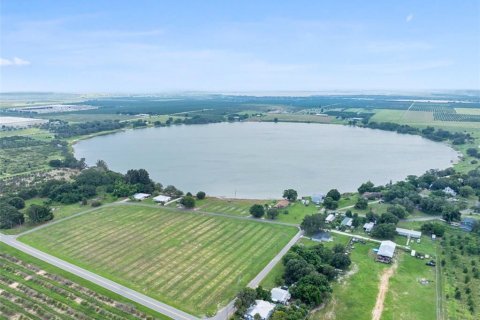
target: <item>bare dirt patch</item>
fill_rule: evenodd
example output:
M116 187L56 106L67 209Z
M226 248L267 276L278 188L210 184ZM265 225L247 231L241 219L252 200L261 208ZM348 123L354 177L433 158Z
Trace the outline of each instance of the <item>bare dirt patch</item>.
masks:
M380 320L384 307L384 302L389 285L389 281L390 277L394 274L398 265L396 260L394 264L383 272L380 278L379 289L379 293L378 293L375 306L372 312L372 320Z

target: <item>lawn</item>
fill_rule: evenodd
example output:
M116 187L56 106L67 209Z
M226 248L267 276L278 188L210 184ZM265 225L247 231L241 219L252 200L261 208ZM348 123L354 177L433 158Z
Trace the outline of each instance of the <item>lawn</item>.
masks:
M407 253L399 251L397 257L399 265L394 275L390 278L389 287L385 301L385 305L382 316L382 320L407 320L414 319L423 320L435 319L436 315L436 306L435 302L436 296L436 281L435 268L424 265L426 261L412 257ZM420 279L425 279L430 282L427 284L421 284Z
M15 319L19 318L38 319L54 318L59 319L79 319L108 318L135 319L149 317L163 319L168 318L98 286L23 253L0 242L0 319Z
M155 208L126 205L118 205L98 210L37 231L20 238L21 241L118 282L166 303L196 315L212 315L221 307L234 297L238 290L246 286L297 232L297 228L215 216L191 212L183 212L162 208Z
M300 224L305 216L313 214L318 213L319 209L312 203L306 206L302 203L298 201L291 204L285 209L288 211L288 214L280 213L277 219L278 221L296 224Z
M243 216L250 216L249 210L253 204L263 204L271 202L267 200L257 200L235 199L225 199L219 198L209 197L202 200L196 200L196 208L201 211L227 214ZM171 205L176 207L176 203Z
M389 266L381 263L375 262L375 257L371 249L378 248L378 244L368 242L365 244L356 244L350 255L352 261L351 272L333 285L333 292L332 297L328 304L323 308L315 312L310 318L315 320L326 319L357 320L372 318L372 311L375 304L378 291L379 278L383 270Z

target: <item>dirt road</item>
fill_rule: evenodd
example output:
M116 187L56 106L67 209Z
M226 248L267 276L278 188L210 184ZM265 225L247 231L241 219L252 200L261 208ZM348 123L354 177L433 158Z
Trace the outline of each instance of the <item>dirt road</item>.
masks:
M384 303L386 295L388 291L390 277L394 274L397 267L397 261L395 261L393 265L389 268L385 270L381 276L379 287L379 293L378 293L375 306L372 312L372 320L380 320L384 307Z

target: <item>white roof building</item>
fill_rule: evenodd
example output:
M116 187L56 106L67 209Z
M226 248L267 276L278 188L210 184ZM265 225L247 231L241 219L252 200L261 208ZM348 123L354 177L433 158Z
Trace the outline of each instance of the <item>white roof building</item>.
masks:
M286 290L279 288L273 288L271 291L271 297L273 302L275 302L285 304L290 300L291 296L291 294Z
M136 200L143 200L149 197L150 195L151 194L141 193L137 193L133 195L133 198Z
M422 233L420 231L416 231L402 228L396 228L396 231L399 235L409 237L419 239L417 238L421 238Z
M335 220L335 216L334 214L330 214L325 218L325 222L328 223L329 223Z
M363 227L365 231L366 232L370 232L373 228L375 224L373 223L375 222L367 222L369 223L365 223Z
M452 196L456 196L457 194L452 188L448 187L447 187L443 189L443 192L447 194Z
M344 226L352 227L353 219L348 217L346 217L342 220L341 225Z
M245 315L248 320L253 320L255 315L258 314L260 315L261 319L265 320L269 318L273 312L274 309L276 305L272 303L262 300L255 300L255 305L248 309L246 315Z
M171 197L163 195L159 195L155 197L152 199L156 202L160 202L164 203L170 201L171 199Z
M377 254L384 257L393 258L396 246L396 243L393 242L389 240L385 241L382 241Z

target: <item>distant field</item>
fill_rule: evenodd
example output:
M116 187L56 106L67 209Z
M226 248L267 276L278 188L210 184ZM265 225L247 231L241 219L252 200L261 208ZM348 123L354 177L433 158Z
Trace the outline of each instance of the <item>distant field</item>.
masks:
M462 114L476 115L480 115L480 108L455 108L456 112Z
M95 318L110 319L145 319L148 315L163 319L167 318L148 309L136 306L130 301L113 293L74 276L0 243L0 319L91 319Z
M182 212L165 209L125 205L106 208L51 226L20 238L24 242L66 260L104 276L174 306L196 315L214 314L219 307L225 304L259 272L292 237L297 232L296 228L237 219L211 216L205 214Z

